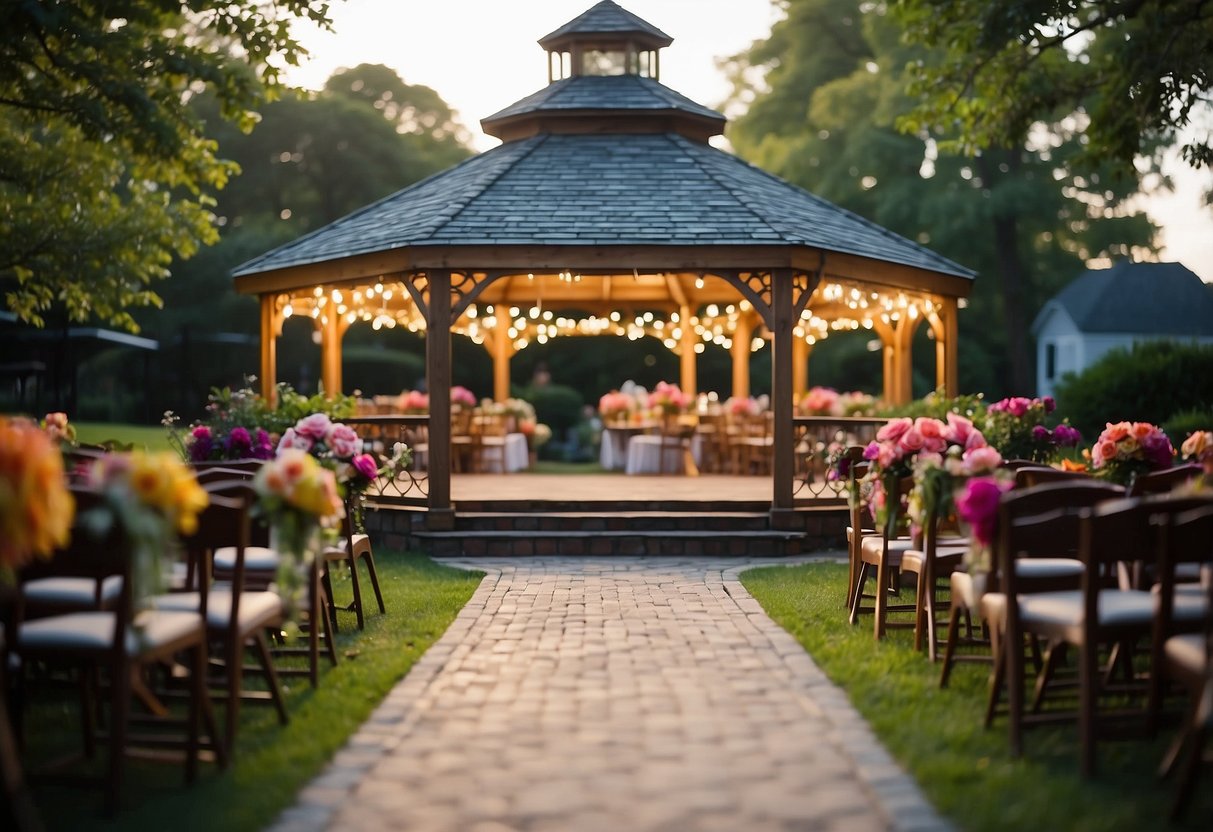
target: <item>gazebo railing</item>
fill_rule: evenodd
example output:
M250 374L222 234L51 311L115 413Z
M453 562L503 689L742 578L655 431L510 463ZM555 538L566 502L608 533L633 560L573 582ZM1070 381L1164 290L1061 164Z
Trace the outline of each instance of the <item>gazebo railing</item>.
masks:
M846 505L846 482L828 480L826 460L829 446L835 442L845 445L865 445L874 440L876 433L888 420L883 418L816 416L804 417L793 417L793 444L795 455L793 490L794 504L800 506L829 504L835 502Z
M396 443L403 442L412 450L413 460L410 466L393 478L380 477L371 486L366 495L370 502L382 505L407 506L413 508L427 508L429 499L428 454L429 415L385 415L359 416L341 419L343 423L353 428L363 440L368 450L384 458L390 457Z

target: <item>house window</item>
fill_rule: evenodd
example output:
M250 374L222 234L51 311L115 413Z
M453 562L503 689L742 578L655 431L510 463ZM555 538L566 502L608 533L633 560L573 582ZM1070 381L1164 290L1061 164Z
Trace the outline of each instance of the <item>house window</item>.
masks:
M1046 380L1053 380L1056 375L1056 369L1057 349L1055 343L1047 343L1045 346L1045 376Z

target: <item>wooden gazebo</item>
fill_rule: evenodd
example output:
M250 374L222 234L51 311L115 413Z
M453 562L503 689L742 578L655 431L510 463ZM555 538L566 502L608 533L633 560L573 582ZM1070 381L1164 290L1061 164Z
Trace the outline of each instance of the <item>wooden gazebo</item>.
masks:
M682 388L696 391L695 356L713 345L733 351L733 395L749 394L748 352L769 339L772 356L775 461L772 522L792 507L793 399L806 385L811 346L832 331L867 328L883 343L884 399L898 403L910 399L911 343L918 326L926 323L935 341L937 387L957 390L957 309L971 287L973 272L707 144L724 129L724 117L659 83L660 52L670 37L609 0L605 0L538 42L548 51L550 85L481 122L503 144L237 267L236 289L261 298L262 389L272 396L276 377L275 342L286 316L310 316L320 334L324 390L341 391L341 336L355 322L425 331L430 414L429 505L432 524L451 513L449 455L451 332L461 333L485 345L494 357L496 399L508 397L509 357L529 343L574 334L654 335L680 355Z

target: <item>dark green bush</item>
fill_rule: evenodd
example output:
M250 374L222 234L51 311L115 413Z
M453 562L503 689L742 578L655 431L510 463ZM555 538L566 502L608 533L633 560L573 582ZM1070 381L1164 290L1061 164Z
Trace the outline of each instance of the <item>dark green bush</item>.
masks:
M575 389L563 385L548 384L528 387L520 391L521 397L532 403L535 409L537 420L552 428L554 440L564 441L568 430L578 424L582 418L583 397Z
M1172 415L1162 427L1176 446L1195 431L1213 431L1213 407L1206 407L1184 410Z
M1057 387L1058 411L1069 416L1072 424L1088 438L1097 436L1108 422L1144 421L1163 426L1175 415L1193 409L1208 411L1213 408L1213 345L1204 346L1163 341L1153 341L1135 345L1132 350L1113 350L1078 376L1068 376ZM1174 441L1182 441L1183 436L1170 435Z

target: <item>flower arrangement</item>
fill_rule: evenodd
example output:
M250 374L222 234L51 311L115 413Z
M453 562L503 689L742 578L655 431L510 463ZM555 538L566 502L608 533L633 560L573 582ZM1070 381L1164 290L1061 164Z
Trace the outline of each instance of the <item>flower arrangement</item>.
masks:
M633 412L638 409L638 401L636 397L617 390L613 390L600 397L598 409L605 422L616 421L625 419Z
M997 526L998 508L1002 494L1010 490L1014 483L1010 477L990 475L972 477L966 480L953 499L958 516L968 526L971 543L965 562L969 572L976 576L988 574L991 568L991 549ZM975 577L975 583L984 584L984 578L980 581ZM979 585L976 594L981 594ZM969 599L971 605L974 599Z
M1193 431L1181 445L1181 451L1185 459L1189 460L1202 466L1207 477L1213 477L1213 432L1207 431Z
M429 410L429 397L426 393L415 390L404 391L396 398L396 409L400 412L406 414L426 414Z
M322 529L333 527L345 515L334 472L324 467L306 451L297 447L283 447L275 458L262 466L254 477L253 486L259 497L256 512L269 521L274 546L280 554L276 589L286 604L289 617L293 619L301 608L305 578L301 572L310 569L318 543L316 538Z
M762 407L758 400L752 397L731 397L724 403L724 409L729 416L734 417L738 417L755 416L762 412Z
M477 400L475 396L468 388L457 385L453 385L450 390L451 404L456 407L464 407L473 408L477 405Z
M42 429L51 440L62 444L75 445L77 435L75 427L71 425L65 412L52 412L45 415L40 424Z
M106 536L117 526L131 546L132 568L132 597L137 608L148 598L163 590L163 555L176 547L179 535L192 535L198 528L198 516L209 504L208 494L198 483L192 470L171 452L150 453L134 451L128 454L110 453L97 460L88 471L87 485L102 493L102 504L79 518L84 527L99 536Z
M1026 459L1042 463L1050 462L1057 456L1060 448L1078 446L1082 436L1065 421L1051 430L1044 424L1046 417L1055 410L1056 405L1051 397L1038 398L1010 397L991 404L986 411L982 432L990 444L998 448L1005 458Z
M690 396L683 393L677 385L659 381L654 389L648 396L648 407L658 409L667 414L679 413L687 409L692 401Z
M799 403L799 409L802 415L809 416L842 416L843 412L840 395L835 389L827 387L815 386L809 389Z
M1173 463L1175 452L1169 439L1163 431L1154 425L1146 422L1108 423L1089 452L1092 467L1100 476L1126 486L1140 475L1169 467Z
M876 522L881 525L894 522L901 506L889 506L886 495L900 479L914 473L915 460L925 455L922 465L948 473L943 463L945 455L950 454L962 458L964 453L986 446L985 438L970 419L949 411L946 422L930 417L920 417L913 419L902 417L892 419L877 432L876 440L870 443L864 451L864 458L870 461L869 473L866 478L872 487L871 504ZM924 499L934 498L928 494Z
M28 420L0 418L0 577L37 557L47 557L68 542L76 504L66 486L62 454L49 435Z
M332 421L325 413L313 413L299 420L282 435L277 451L280 456L285 449L298 449L310 455L323 465L333 471L343 494L360 495L379 475L379 464L372 455L363 452L363 442L356 432L347 425Z

